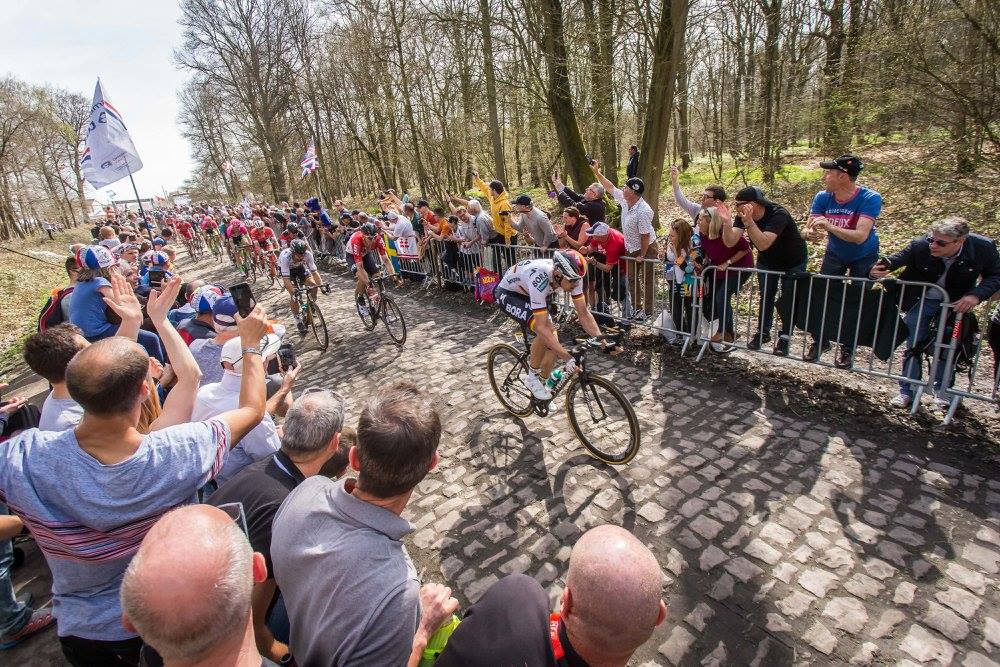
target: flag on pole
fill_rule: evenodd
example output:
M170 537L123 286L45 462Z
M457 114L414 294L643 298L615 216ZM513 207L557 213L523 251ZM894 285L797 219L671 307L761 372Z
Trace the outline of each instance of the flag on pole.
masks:
M86 136L80 162L84 177L95 189L106 186L140 170L143 166L130 136L120 114L108 98L98 78L92 104L90 121L86 129Z
M232 170L233 166L231 162L227 159L221 166L223 172L227 174Z
M302 173L301 176L303 178L317 169L318 165L315 148L314 141L311 141L301 162Z

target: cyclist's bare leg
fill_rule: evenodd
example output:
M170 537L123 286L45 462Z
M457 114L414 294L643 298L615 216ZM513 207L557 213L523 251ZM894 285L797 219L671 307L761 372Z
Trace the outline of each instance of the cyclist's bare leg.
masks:
M556 354L547 347L540 337L536 336L532 343L529 358L529 367L533 369L539 369L538 376L544 379L549 377L554 366L557 358Z
M290 309L297 320L300 313L300 308L299 303L294 294L295 289L290 279L286 277L283 277L283 284L284 288L289 295L289 299Z

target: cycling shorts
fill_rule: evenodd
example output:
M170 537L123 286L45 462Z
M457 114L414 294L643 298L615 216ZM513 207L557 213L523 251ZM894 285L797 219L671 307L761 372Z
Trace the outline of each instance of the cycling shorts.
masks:
M369 251L364 254L362 258L363 267L369 276L378 272L380 268L375 251ZM356 260L353 253L347 253L347 262L352 274L357 274L357 269Z
M243 235L235 235L231 237L230 236L230 240L233 244L235 248L239 248L244 245L243 240Z
M494 298L500 309L509 317L532 331L534 330L534 313L531 308L528 296L520 293L503 288L497 287L494 292Z
M205 228L201 230L203 231L203 233L210 235L214 235L218 232L217 228Z
M296 288L300 287L304 284L308 277L308 273L304 265L297 266L294 266L289 268L288 278Z

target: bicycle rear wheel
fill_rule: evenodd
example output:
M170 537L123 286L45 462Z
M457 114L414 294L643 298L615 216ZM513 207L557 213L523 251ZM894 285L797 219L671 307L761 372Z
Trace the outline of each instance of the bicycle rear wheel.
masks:
M399 346L403 346L405 342L407 334L406 324L400 309L392 298L388 296L382 296L382 302L381 319L393 341Z
M370 299L367 295L363 295L361 302L355 297L356 308L359 316L361 319L365 329L368 331L373 331L377 323L377 312Z
M533 403L530 391L524 386L522 379L528 371L523 354L511 345L502 343L494 346L487 352L487 368L491 386L498 399L505 409L513 415L519 417L526 417L533 412Z
M328 332L325 320L319 307L315 302L309 301L310 315L310 321L309 323L320 350L325 352L329 343Z
M640 429L637 417L630 402L621 391L605 378L587 374L585 382L579 377L573 379L566 393L566 410L571 425L578 438L595 458L612 465L622 465L632 460L638 451L640 440Z

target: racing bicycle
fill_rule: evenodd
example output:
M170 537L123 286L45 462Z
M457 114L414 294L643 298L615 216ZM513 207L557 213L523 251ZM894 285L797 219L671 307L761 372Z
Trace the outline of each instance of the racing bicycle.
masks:
M275 250L266 250L259 247L255 246L253 253L254 260L256 264L256 269L259 273L262 279L268 279L268 287L273 287L278 279L278 268Z
M383 271L371 276L369 286L363 296L362 301L355 299L357 311L366 330L373 331L379 320L383 322L392 340L399 346L404 345L407 334L406 324L401 311L393 298L385 293L384 283L386 276Z
M609 380L588 370L586 360L586 352L603 347L604 341L613 341L616 346L624 335L622 331L583 340L569 350L578 365L578 372L560 377L552 389L552 399L539 401L524 385L522 379L528 372L530 345L528 333L522 328L525 349L520 350L507 343L497 344L487 351L487 368L492 388L503 407L514 416L525 418L533 413L543 417L549 414L552 401L564 391L566 411L571 428L592 456L608 464L623 465L632 460L638 451L640 443L640 427L635 411L627 397Z
M298 302L302 319L308 328L302 335L304 340L311 333L315 339L320 350L325 352L329 343L328 332L324 317L317 303L314 295L317 290L325 294L329 294L331 290L330 284L322 283L318 286L310 285L303 285L296 281L297 285L293 293L295 298Z

